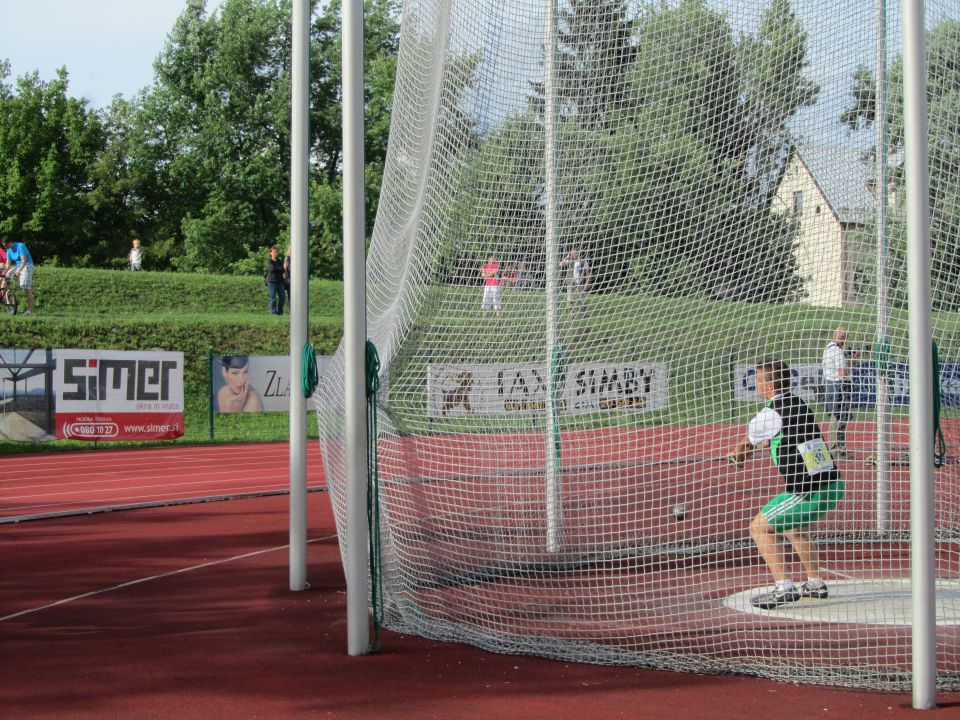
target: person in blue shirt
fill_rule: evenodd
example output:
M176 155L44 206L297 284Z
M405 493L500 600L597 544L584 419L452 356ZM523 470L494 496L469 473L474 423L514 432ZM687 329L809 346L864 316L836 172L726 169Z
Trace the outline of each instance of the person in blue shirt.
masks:
M34 265L32 257L25 244L6 235L2 239L2 243L6 252L6 259L8 270L8 277L19 276L19 285L25 292L27 308L23 315L33 315L33 301L32 282Z

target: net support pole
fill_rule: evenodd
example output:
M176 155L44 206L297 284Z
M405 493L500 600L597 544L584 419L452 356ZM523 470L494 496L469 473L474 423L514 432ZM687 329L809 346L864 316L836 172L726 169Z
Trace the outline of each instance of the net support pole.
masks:
M924 13L924 0L911 0L903 3L904 50L905 163L907 203L907 246L909 337L911 534L912 633L912 696L914 709L928 709L936 706L936 665L933 473L933 401L930 265L928 149Z
M365 279L364 136L363 41L363 0L344 0L342 7L342 69L343 202L344 306L345 407L346 537L347 644L349 656L365 655L369 648L367 492L367 441L365 379L366 314Z
M294 0L292 11L291 178L290 183L291 210L290 231L290 254L293 265L290 286L290 361L289 450L290 456L289 587L293 592L307 589L306 530L307 525L306 438L306 399L299 390L302 386L302 352L307 340L307 260L308 204L307 199L309 63L310 0Z
M886 227L888 205L887 178L886 73L886 33L887 17L886 0L875 0L876 48L876 63L875 154L876 230L876 340L874 356L875 369L876 473L876 532L882 535L890 531L890 508L888 408L887 360L888 302L887 259L888 253Z
M560 481L560 444L557 399L559 352L557 327L558 297L557 198L556 175L556 99L555 76L556 26L556 0L546 0L544 27L544 94L545 242L545 274L547 372L545 472L545 486L547 537L547 551L559 552L562 541L562 489Z

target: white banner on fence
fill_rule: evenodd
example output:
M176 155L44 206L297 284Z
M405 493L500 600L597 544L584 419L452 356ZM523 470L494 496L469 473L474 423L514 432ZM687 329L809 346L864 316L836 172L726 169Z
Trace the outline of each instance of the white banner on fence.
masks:
M170 439L184 434L183 352L146 351L142 352L71 349L53 350L55 364L54 385L57 437L87 440L133 440Z
M288 412L290 400L290 359L289 355L261 356L235 355L231 356L213 356L213 397L214 411L220 413L278 411ZM325 369L332 359L328 356L316 356L318 375L322 376Z
M503 364L429 364L427 370L428 418L473 415L505 415L545 411L547 395L547 373L545 363L507 363ZM622 411L649 412L666 409L669 398L668 368L664 363L586 363L569 365L558 380L558 410L562 413L587 413L618 410Z
M817 401L818 389L822 381L822 372L821 365L817 363L801 364L790 364L792 392L808 403L813 403ZM734 397L736 401L757 403L762 401L757 392L755 365L736 365L734 373Z

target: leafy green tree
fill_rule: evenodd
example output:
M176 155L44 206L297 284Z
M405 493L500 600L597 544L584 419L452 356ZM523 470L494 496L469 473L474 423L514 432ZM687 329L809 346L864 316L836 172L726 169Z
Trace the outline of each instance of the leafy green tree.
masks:
M634 60L634 22L628 18L627 3L623 0L573 0L558 10L554 90L559 115L575 116L579 124L592 129L597 129L608 125L625 98L627 85L625 79ZM542 82L534 82L531 103L537 114L542 116L544 86Z
M788 126L789 121L800 108L813 106L819 93L819 87L805 76L808 35L791 7L790 0L773 0L763 13L757 35L744 37L738 48L742 69L740 95L742 99L736 113L741 119L738 126L730 130L743 130L743 145L734 150L743 163L753 196L765 212L769 209L794 145L793 135Z
M182 242L182 253L172 259L175 268L223 273L251 251L269 246L282 235L287 204L289 161L289 14L276 3L257 0L227 0L216 14L207 14L204 0L189 0L155 65L156 82L142 99L131 146L131 171L136 179L143 207L156 208L150 229L153 240Z
M956 280L960 275L960 187L957 182L960 172L960 39L960 20L945 20L927 32L927 89L928 107L930 228L933 259L931 270L934 308L955 310L960 308L960 289ZM905 253L906 236L902 218L905 200L905 180L902 162L904 147L904 109L903 60L901 55L893 64L890 74L886 118L890 149L889 193L893 201L887 233L891 257L888 261L891 302L905 304L905 276L900 270ZM872 126L877 122L874 77L869 68L861 67L853 75L851 87L852 104L841 114L841 120L853 130Z
M65 68L58 69L55 79L45 82L35 72L19 78L14 87L9 82L9 63L3 61L0 65L0 206L0 232L17 234L27 240L39 261L66 264L103 256L110 245L110 226L103 235L96 222L102 218L92 167L101 160L108 143L107 130L98 114L87 107L86 101L67 96L68 76Z
M793 251L796 226L770 212L772 198L794 144L787 124L797 110L814 102L818 90L804 75L807 37L786 0L771 0L755 36L735 37L725 16L700 0L657 5L628 21L624 4L613 0L602 4L573 3L560 24L557 79L558 220L561 251L577 248L589 256L596 287L615 289L632 282L647 292L670 295L702 295L782 302L798 298L802 288ZM542 147L542 85L535 85L530 104L537 116L537 127L525 126L537 139L531 144L514 128L519 119L509 119L502 129L490 133L463 177L486 177L483 168L495 160L511 163L496 176L517 178L529 171L532 181L504 201L502 188L464 181L465 206L483 208L478 234L504 238L504 213L513 213L518 195L523 208L520 227L533 227L534 211L542 211L543 166L537 155ZM525 240L533 253L542 234Z
M342 72L341 1L333 0L314 19L312 31L312 52L311 127L313 143L309 209L311 273L324 278L342 278L342 169L341 78ZM387 144L392 116L393 90L399 46L399 6L397 0L366 0L364 23L364 145L367 235L368 242L372 233L386 160Z
M170 263L179 269L221 272L260 272L268 245L287 245L289 222L291 8L289 0L226 0L217 12L207 13L205 0L189 0L155 65L156 82L141 101L129 138L131 183L135 189L137 218L142 218L156 254L168 254ZM339 3L334 2L315 14L311 27L310 166L311 273L339 278L342 261L339 200L342 168L340 114L340 36ZM367 79L366 156L373 200L368 210L371 225L385 156L399 31L395 0L371 0L367 4L365 47Z

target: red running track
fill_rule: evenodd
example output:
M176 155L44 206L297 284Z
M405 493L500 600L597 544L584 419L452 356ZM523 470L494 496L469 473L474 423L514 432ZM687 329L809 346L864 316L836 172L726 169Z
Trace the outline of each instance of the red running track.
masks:
M153 448L16 455L4 458L0 464L0 522L56 515L87 513L110 508L140 507L211 498L223 499L251 494L281 493L289 490L289 445L285 443L206 446L175 446ZM319 489L325 484L318 447L313 442L307 460L307 483L309 489Z
M908 695L800 686L747 677L708 676L558 662L540 658L494 654L465 646L382 632L383 652L358 659L346 657L344 580L326 492L309 494L308 591L288 591L287 497L259 497L228 502L182 505L0 525L4 572L0 576L0 709L10 720L88 720L150 718L188 720L329 718L333 720L610 720L618 718L669 720L723 720L747 717L774 717L778 720L916 718ZM960 717L960 694L941 694L938 709L922 714L934 720Z

